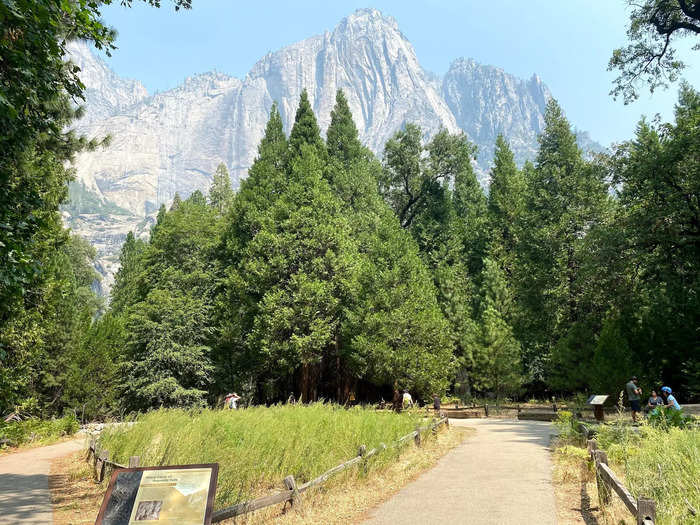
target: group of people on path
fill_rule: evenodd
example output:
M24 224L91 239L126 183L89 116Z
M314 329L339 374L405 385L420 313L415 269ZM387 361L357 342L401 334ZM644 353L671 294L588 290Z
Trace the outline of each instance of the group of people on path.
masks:
M648 399L644 411L648 413L652 412L662 406L675 410L680 410L681 407L672 392L671 388L667 386L663 386L660 390L662 395L660 397L656 391L652 390L651 395ZM631 408L633 421L637 421L638 416L642 411L641 401L642 391L638 384L638 378L634 375L626 385L626 389Z

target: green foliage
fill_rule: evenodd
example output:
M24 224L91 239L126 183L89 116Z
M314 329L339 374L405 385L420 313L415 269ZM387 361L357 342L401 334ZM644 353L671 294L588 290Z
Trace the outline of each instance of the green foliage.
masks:
M379 165L360 143L344 97L339 91L328 136L327 150L319 154L316 134L303 94L287 154L280 118L274 106L258 158L234 203L225 229L222 265L227 273L222 302L223 327L217 357L232 384L252 385L262 400L283 399L296 389L304 399L315 399L320 395L343 399L357 379L389 388L395 382L429 395L431 389L445 391L451 367L451 350L445 338L444 321L435 302L435 291L410 235L403 231L378 192Z
M661 428L667 430L670 428L686 428L691 426L693 422L693 417L683 412L683 410L679 410L665 406L661 406L654 409L649 416L649 422L652 426Z
M160 406L200 406L205 403L213 376L211 345L214 339L213 306L216 277L214 254L220 232L219 210L209 206L201 192L194 192L188 199L160 213L149 243L143 244L129 236L122 255L122 266L115 280L113 313L123 317L125 336L122 353L120 390L123 395L124 409L137 410Z
M481 312L479 320L480 331L475 352L473 378L476 387L482 391L493 391L499 400L509 394L518 393L522 380L520 357L520 345L514 336L512 329L506 320L512 305L512 299L502 272L496 262L486 258L482 275L482 298L480 308Z
M29 443L46 445L56 441L61 437L73 435L79 430L79 423L73 414L69 414L61 418L55 419L44 420L37 418L32 418L20 421L14 421L7 423L0 422L0 439L8 439L12 446L17 447Z
M101 305L91 288L97 276L92 264L96 252L86 241L76 236L71 236L45 260L46 268L41 288L35 289L29 297L31 301L16 312L0 333L0 349L2 360L0 371L0 410L9 410L26 398L31 397L52 402L46 409L53 414L60 413L65 405L65 388L68 368L80 346L81 339ZM45 406L43 402L35 408L39 414L44 411Z
M609 200L602 170L596 165L584 160L568 121L556 101L552 100L548 103L545 115L545 130L539 138L540 148L535 166L527 178L526 210L518 246L520 264L515 274L516 293L521 299L522 310L515 323L516 331L524 346L524 354L531 378L538 379L548 376L548 382L556 387L571 390L584 387L586 374L583 368L592 352L590 342L580 336L579 324L586 309L581 298L588 283L584 282L579 271L584 255L582 249L587 232L603 220Z
M78 151L95 147L99 142L78 137L69 125L83 110L73 108L73 101L83 98L84 86L79 78L79 68L66 60L68 41L75 39L85 40L108 52L114 48L115 31L101 23L100 7L113 1L81 2L54 0L15 0L0 3L0 27L4 28L0 42L0 54L3 66L0 70L0 329L14 315L21 311L26 295L42 285L40 281L45 274L45 255L62 239L58 207L66 198L66 185L71 178L68 163ZM176 8L190 6L190 0L174 0ZM159 0L144 0L157 7Z
M295 121L289 136L289 162L293 161L294 158L302 155L302 146L307 145L316 149L316 153L322 160L325 155L326 147L321 137L319 128L309 100L307 91L305 88L301 94L298 108L295 117Z
M139 455L143 464L160 465L217 462L220 466L215 503L217 507L230 506L254 497L261 488L277 485L289 474L293 474L298 483L309 481L329 469L357 455L358 446L364 444L370 449L384 443L388 444L414 430L418 420L416 416L356 408L348 409L336 405L319 404L264 407L234 411L206 410L197 413L178 410L157 410L140 417L133 426L108 428L100 436L100 445L108 449L115 461L126 462L131 455ZM367 469L371 471L395 459L402 449L392 447L368 462ZM365 475L365 469L352 469L346 474L352 478Z
M608 71L616 70L620 73L614 81L614 87L610 94L616 97L622 96L626 104L639 98L639 83L647 84L651 92L660 87L666 88L670 82L674 82L686 66L683 62L676 58L675 49L672 42L678 38L689 38L696 43L693 49L697 50L700 46L697 42L697 38L700 33L700 7L695 0L645 0L641 2L628 1L631 7L630 20L627 35L630 42L626 47L615 49L608 65Z
M225 164L221 163L217 166L209 193L209 204L221 215L225 215L230 208L234 193L231 186L229 173Z
M329 157L340 160L346 167L354 161L361 157L363 153L363 147L358 138L358 133L354 122L345 96L342 90L338 90L336 97L336 103L334 108L331 113L331 121L326 134L326 141Z
M109 312L93 322L91 326L85 330L80 341L70 359L66 378L64 396L66 405L72 407L81 421L93 421L116 415L119 404L119 391L117 387L120 379L120 367L126 338L124 318Z

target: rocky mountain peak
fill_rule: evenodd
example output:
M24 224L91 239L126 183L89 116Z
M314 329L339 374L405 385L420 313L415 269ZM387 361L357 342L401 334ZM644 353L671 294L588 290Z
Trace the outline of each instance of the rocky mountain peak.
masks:
M397 22L393 17L384 15L379 10L372 8L363 8L358 10L341 20L333 32L335 37L346 36L352 38L367 36L374 38L385 33L394 34L399 35L401 39L407 40L401 33Z
M71 58L81 69L81 77L86 86L87 116L76 124L77 130L89 136L112 135L110 148L79 154L75 165L78 188L72 188L88 206L71 206L64 220L76 231L91 240L97 248L101 268L105 269L106 289L118 264L118 251L128 231L147 236L148 225L160 205L170 203L177 192L183 199L197 189L207 193L216 166L223 161L231 174L233 187L237 187L255 158L273 100L278 103L286 130L291 130L301 90L306 89L322 130L327 128L338 88L344 91L363 143L380 155L385 142L408 121L420 125L427 139L442 128L452 132L464 131L480 150L478 172L486 176L497 135L502 132L509 140L519 163L535 155L546 102L552 95L536 74L524 81L496 67L483 65L468 57L455 60L443 77L426 72L395 20L374 9L361 9L344 18L333 30L298 42L263 56L242 80L216 71L194 75L175 88L150 96L140 82L119 77L84 44L71 44Z
M84 41L72 41L67 46L71 61L81 69L79 75L85 87L85 100L86 114L80 124L82 126L122 111L146 99L150 95L142 83L137 80L127 79L120 77L110 69L101 57L97 56L94 52Z

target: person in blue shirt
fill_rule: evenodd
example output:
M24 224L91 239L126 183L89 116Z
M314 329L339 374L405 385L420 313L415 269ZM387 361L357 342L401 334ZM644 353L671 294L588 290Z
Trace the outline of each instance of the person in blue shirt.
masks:
M665 386L660 389L666 401L666 406L673 409L678 410L682 409L674 396L672 394L672 390L669 386Z

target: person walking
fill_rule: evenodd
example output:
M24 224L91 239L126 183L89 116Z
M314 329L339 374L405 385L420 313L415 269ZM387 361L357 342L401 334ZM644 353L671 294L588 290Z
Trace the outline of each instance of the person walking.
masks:
M665 397L666 402L666 406L672 409L677 410L682 410L680 405L672 393L672 388L665 386L661 388L662 395Z
M631 409L632 413L632 419L636 423L638 415L641 411L641 399L642 389L638 385L638 380L636 376L633 376L630 381L626 384L626 388Z

